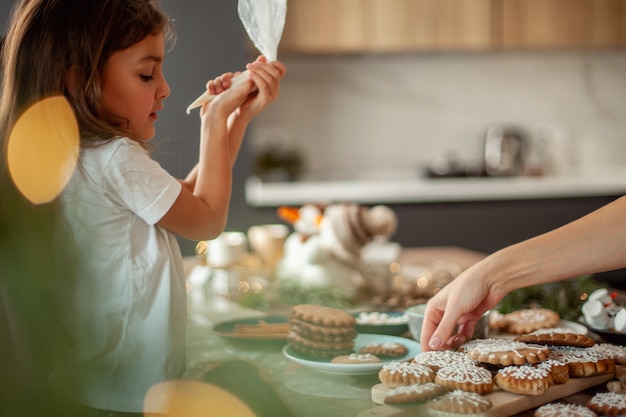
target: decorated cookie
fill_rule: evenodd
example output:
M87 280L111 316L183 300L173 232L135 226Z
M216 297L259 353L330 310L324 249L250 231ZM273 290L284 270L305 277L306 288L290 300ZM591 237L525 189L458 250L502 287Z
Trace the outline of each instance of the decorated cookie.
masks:
M626 395L617 393L607 392L595 394L586 404L587 407L596 413L603 416L622 416L626 414Z
M436 411L443 413L470 414L477 414L489 410L492 406L490 400L483 396L478 394L460 390L456 390L442 395L428 402L428 407ZM448 415L446 414L438 414L441 415Z
M536 409L534 413L534 417L598 417L597 414L585 406L576 404L560 403L548 403Z
M384 402L387 404L402 404L419 402L423 402L434 398L443 394L447 391L443 386L431 382L423 384L416 384L396 387L388 391L384 398Z
M363 354L355 354L343 355L335 357L331 360L332 363L349 364L363 364L380 363L381 359L374 355L367 353Z
M429 367L410 362L390 362L392 363L385 364L379 372L379 380L382 382L391 386L405 385L422 384L429 382L434 382L435 378L435 372Z
M463 365L452 363L447 366L439 369L436 374L435 382L443 386L449 390L455 390L459 389L468 392L472 392L480 394L486 394L493 391L493 378L491 372L484 368L473 365Z
M495 377L496 384L502 389L506 391L518 394L537 396L545 393L551 385L552 378L549 369L537 367L529 365L523 365L521 366L510 366L499 370Z

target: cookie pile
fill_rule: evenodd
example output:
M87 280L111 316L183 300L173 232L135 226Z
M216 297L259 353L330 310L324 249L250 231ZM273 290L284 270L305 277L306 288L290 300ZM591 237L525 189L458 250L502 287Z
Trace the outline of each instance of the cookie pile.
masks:
M602 344L597 346L594 341L567 328L554 328L549 330L543 329L521 335L514 340L490 338L472 340L463 345L456 351L437 351L421 352L409 362L392 362L384 365L379 374L379 381L388 388L383 401L390 404L425 402L431 413L480 413L491 408L488 395L496 388L516 394L536 396L543 395L552 385L565 383L570 379L613 373L617 370L615 364L626 360L626 347ZM612 394L596 397L581 409L581 417L592 411L602 411L603 415L622 415L626 408L626 394L618 397ZM575 415L573 407L565 407L565 415Z
M356 321L352 315L344 311L334 308L313 304L303 304L294 306L290 310L288 319L290 326L290 331L287 336L288 343L297 351L305 355L317 358L331 358L343 355L348 355L354 352L354 340L358 334L355 329Z

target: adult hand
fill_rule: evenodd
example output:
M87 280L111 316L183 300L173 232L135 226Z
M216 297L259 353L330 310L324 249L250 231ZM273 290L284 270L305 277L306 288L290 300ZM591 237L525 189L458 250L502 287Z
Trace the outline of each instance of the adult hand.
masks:
M498 303L505 294L491 288L489 279L481 273L485 261L482 261L468 269L447 285L428 301L425 314L420 340L423 351L434 350L441 350L455 348L471 338L477 323L484 313Z

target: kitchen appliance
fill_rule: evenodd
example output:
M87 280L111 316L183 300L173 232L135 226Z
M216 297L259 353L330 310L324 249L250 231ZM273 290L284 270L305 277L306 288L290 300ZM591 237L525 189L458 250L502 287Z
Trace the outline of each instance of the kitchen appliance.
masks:
M525 174L526 165L529 149L529 139L526 132L519 127L502 125L492 125L487 129L484 145L484 167L486 175L491 176L513 176Z

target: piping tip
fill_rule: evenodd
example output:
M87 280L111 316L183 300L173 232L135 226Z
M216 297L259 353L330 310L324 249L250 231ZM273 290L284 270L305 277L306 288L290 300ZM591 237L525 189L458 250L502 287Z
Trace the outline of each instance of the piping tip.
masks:
M190 114L191 110L200 107L205 104L211 101L215 96L210 94L207 90L206 92L201 95L195 100L187 107L186 112L188 114Z

